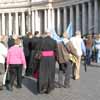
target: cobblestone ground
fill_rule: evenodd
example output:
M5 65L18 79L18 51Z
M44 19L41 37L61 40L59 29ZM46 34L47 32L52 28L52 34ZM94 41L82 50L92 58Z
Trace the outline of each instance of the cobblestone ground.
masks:
M37 91L35 87L36 87L35 81L31 78L25 78L23 81L23 88L19 90L18 91L15 87L13 91L14 92L10 92L5 89L2 91L0 91L0 100L100 100L100 65L98 64L99 65L92 64L92 65L88 67L88 71L86 73L84 70L83 64L81 67L81 79L79 80L71 80L71 88L67 89L63 88L57 88L49 94L48 95L46 94L37 94Z

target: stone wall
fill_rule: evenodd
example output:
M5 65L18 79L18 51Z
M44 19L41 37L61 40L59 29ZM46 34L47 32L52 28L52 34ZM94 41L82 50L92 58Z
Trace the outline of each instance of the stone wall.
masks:
M23 2L27 1L36 2L44 1L53 2L61 2L68 1L72 2L77 1L85 1L83 0L0 0L0 3L11 3L15 2L15 3L19 2Z
M0 0L0 3L7 3L16 2L20 2L27 1L29 0Z

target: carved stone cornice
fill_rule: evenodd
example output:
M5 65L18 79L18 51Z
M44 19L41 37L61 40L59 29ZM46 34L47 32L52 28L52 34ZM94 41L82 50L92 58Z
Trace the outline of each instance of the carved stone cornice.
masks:
M9 8L7 9L12 8L21 8L30 6L30 3L29 2L25 0L26 1L14 2L4 3L0 3L0 9L6 9Z
M27 12L28 10L28 8L14 8L10 9L0 9L0 13L10 13L23 12Z
M90 1L91 0L70 0L66 1L66 0L64 2L60 2L54 3L51 5L55 8L61 7L74 5L79 4Z
M40 2L33 2L30 0L19 0L19 2L14 2L4 3L0 3L0 14L2 12L6 12L4 13L9 12L14 12L19 11L20 12L24 11L28 11L29 8L32 10L44 9L53 8L57 8L67 6L75 5L81 3L91 1L89 0L55 0L51 2L46 1ZM11 0L13 1L15 0Z
M58 0L59 1L49 2L45 2L47 1L35 3L31 3L31 6L32 10L43 9L47 9L51 7L52 8L57 8L61 7L74 5L86 2L91 1L89 0L62 0L64 1ZM51 6L50 7L50 5L51 5Z

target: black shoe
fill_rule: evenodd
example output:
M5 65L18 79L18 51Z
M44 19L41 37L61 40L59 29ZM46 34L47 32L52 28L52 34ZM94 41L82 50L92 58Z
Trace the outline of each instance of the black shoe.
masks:
M45 94L49 94L51 92L49 91L45 91Z
M70 81L66 81L68 82L64 82L64 88L70 88Z
M47 89L44 89L38 92L41 94L42 94L46 93Z
M72 79L75 80L75 76L72 76Z
M0 86L0 91L3 90L3 86Z
M23 87L19 85L17 85L16 88L20 88L19 89Z
M9 91L13 91L13 89L11 85L7 85L7 90Z
M45 92L45 94L49 94L50 93L52 89L48 88Z
M63 88L70 88L70 85L68 84L63 86L65 87Z
M62 88L62 85L60 84L59 83L58 88Z

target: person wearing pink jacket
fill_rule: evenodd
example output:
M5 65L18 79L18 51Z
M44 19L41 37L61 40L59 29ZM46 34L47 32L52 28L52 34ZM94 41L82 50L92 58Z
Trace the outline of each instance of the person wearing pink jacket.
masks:
M22 72L23 66L26 70L26 63L24 54L23 49L19 46L20 42L20 39L18 38L16 39L15 40L15 45L10 48L9 49L7 55L7 64L10 77L10 79L9 83L7 87L8 90L12 91L13 89L14 79L15 81L16 75L17 77L17 88L21 88L22 86Z

